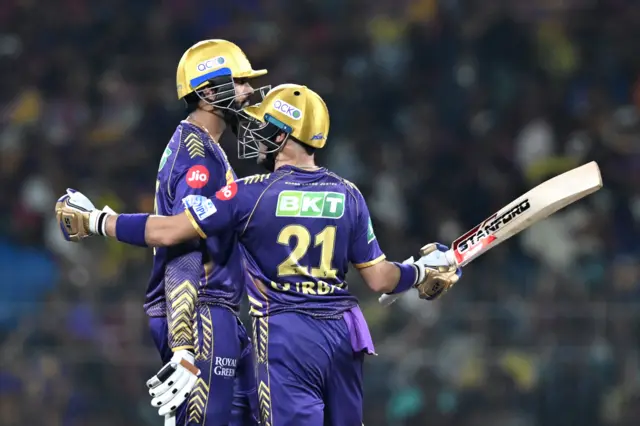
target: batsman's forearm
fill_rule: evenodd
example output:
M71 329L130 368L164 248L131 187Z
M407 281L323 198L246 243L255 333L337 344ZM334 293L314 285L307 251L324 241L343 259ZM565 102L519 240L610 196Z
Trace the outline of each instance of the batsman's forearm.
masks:
M392 293L397 287L402 278L401 267L397 266L394 262L383 261L374 265L359 270L363 278L367 284L373 291L385 293Z
M140 214L107 215L105 228L107 236L115 238L124 243L140 246L162 247L175 245L199 237L198 233L191 224L184 213L176 216L163 216Z
M165 291L167 311L168 334L169 344L173 351L184 349L193 350L197 339L194 333L195 311L197 300L197 287L202 269L202 254L196 251L181 256L168 262L165 272Z

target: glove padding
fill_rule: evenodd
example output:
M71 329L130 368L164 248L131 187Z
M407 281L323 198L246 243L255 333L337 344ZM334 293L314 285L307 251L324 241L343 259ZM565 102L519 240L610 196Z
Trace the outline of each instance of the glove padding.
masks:
M195 385L200 374L200 370L194 365L194 356L190 351L184 350L180 350L175 352L171 360L155 375L146 382L149 389L149 393L152 397L151 405L156 408L159 408L158 413L161 417L167 415L175 411L181 404L185 402Z
M106 205L104 211L96 209L92 202L82 193L69 188L66 194L59 198L56 203L55 210L56 216L63 236L67 241L78 242L85 238L96 234L105 235L106 216L114 212Z
M444 253L449 249L445 246L438 243L431 243L421 248L420 251L421 258L417 260L414 264L418 269L418 279L414 287L418 290L420 299L433 300L439 297L448 291L459 279L462 275L462 270L454 265L450 265Z

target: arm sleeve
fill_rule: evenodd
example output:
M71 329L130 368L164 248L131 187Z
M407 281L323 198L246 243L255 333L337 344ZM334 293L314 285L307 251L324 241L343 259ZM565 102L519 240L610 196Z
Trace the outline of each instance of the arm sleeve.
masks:
M198 239L170 249L171 255L165 270L165 293L169 344L173 351L184 349L193 350L194 346L193 319L197 300L198 288L203 268L203 262L202 253L199 249L201 243ZM170 185L174 200L172 210L172 214L176 215L181 213L190 206L199 204L215 193L219 187L219 183L224 181L228 168L217 158L208 153L203 158L201 151L187 150L183 149L177 155L181 156L176 159L177 172L172 174Z
M198 233L202 238L207 238L232 229L238 230L249 204L250 194L248 194L247 187L243 181L235 181L217 191L214 196L202 201L200 204L190 206L185 212L187 216Z
M363 196L357 191L356 196L357 203L356 214L349 250L349 260L356 268L361 269L374 265L386 259L385 255L382 251L375 235L369 211Z

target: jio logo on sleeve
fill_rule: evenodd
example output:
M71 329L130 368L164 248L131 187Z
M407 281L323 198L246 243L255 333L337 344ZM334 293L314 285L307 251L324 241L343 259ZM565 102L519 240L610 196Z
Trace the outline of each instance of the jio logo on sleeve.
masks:
M190 168L187 172L186 177L186 182L189 187L197 189L202 188L208 183L209 177L209 172L205 166L199 165L195 165Z

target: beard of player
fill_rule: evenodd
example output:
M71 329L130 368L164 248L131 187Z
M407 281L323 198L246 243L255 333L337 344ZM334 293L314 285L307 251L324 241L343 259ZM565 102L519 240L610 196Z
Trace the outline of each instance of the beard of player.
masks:
M236 137L240 126L240 117L238 111L250 104L249 98L254 89L246 82L237 82L229 77L219 77L209 81L209 87L201 89L201 93L195 95L199 98L196 110L191 114L195 120L205 125L214 139L218 142L225 129L229 128ZM214 120L206 119L207 114L215 117ZM233 88L233 90L222 90L226 87ZM222 123L215 125L214 121L219 123L219 119ZM219 131L212 132L212 128ZM228 91L230 95L225 95Z

